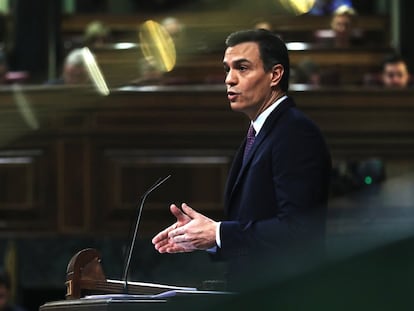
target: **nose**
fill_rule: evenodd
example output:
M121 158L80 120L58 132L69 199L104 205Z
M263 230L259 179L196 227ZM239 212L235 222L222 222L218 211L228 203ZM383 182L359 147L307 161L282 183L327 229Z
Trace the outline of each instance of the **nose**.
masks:
M233 70L229 69L227 73L226 71L225 82L225 84L230 85L235 85L236 83L236 75L235 75Z

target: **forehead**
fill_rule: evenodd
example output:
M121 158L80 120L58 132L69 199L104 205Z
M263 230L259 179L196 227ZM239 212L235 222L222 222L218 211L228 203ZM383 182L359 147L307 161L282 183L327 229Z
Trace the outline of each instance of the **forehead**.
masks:
M333 23L351 23L351 16L350 16L346 14L343 14L339 15L335 15L333 21Z
M259 45L255 42L244 42L231 47L228 47L225 52L223 62L225 63L229 63L241 60L247 60L253 62L259 61L260 59Z
M398 63L389 63L385 65L385 71L392 71L407 72L407 68L405 64L406 63L400 62L396 62Z

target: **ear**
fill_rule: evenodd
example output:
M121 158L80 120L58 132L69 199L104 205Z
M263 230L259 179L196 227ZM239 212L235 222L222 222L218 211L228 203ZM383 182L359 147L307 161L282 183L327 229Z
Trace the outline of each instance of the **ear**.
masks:
M284 68L281 64L277 64L273 66L271 73L272 77L271 78L271 86L273 87L279 85L281 79L282 79L284 72Z

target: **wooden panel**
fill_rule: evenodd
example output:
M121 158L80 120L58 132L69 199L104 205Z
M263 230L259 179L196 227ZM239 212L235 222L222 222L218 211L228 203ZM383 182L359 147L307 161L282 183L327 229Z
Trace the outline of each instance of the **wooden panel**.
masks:
M145 212L145 234L150 234L171 221L168 204L185 200L215 217L222 213L221 199L228 165L248 126L248 120L243 114L231 112L223 85L183 85L179 86L160 86L130 87L112 90L110 96L102 97L96 94L93 88L28 87L23 90L30 101L32 110L39 119L39 130L27 129L22 132L14 132L10 122L0 122L0 133L19 133L3 142L0 160L4 158L4 164L0 164L0 213L3 228L17 231L30 229L75 234L124 234L135 215L135 204L142 192L160 176L172 174L173 178L149 199ZM383 160L395 173L414 166L414 111L412 107L413 90L397 91L359 88L311 89L293 84L290 93L300 108L319 125L328 143L335 161L375 157ZM13 101L13 92L3 88L0 92L0 110L11 120L22 118L20 111ZM25 158L18 163L10 163L20 157Z
M20 149L22 150L0 150L0 230L24 230L34 229L42 231L46 231L54 229L56 225L56 213L51 207L51 203L56 197L52 194L48 195L49 191L53 191L53 186L50 184L49 173L45 168L47 161L45 151L41 150Z
M0 210L23 210L33 208L34 202L33 194L34 190L33 163L34 158L26 157L22 157L6 158L4 157L0 159Z
M136 217L142 194L157 180L166 176L171 175L170 179L148 197L143 216L141 234L153 234L163 226L172 221L168 206L172 203L180 204L186 202L198 210L212 217L221 218L223 211L222 206L224 189L227 173L231 160L231 156L220 151L207 150L203 151L186 150L176 151L171 150L167 152L158 150L136 151L130 149L120 150L122 149L104 151L99 174L100 194L97 200L99 208L96 209L95 222L96 230L104 232L115 228L119 231L126 230L125 224L130 224Z
M90 221L89 217L90 213L90 161L89 150L87 142L82 140L70 140L62 141L57 144L58 152L58 181L59 223L61 231L66 233L75 232L82 232L87 230Z

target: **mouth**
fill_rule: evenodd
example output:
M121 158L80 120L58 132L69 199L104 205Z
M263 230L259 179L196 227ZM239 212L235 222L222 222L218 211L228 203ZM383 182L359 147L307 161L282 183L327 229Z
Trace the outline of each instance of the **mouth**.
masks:
M230 102L232 102L236 101L237 97L241 94L236 92L230 91L228 91L227 94L227 96Z

